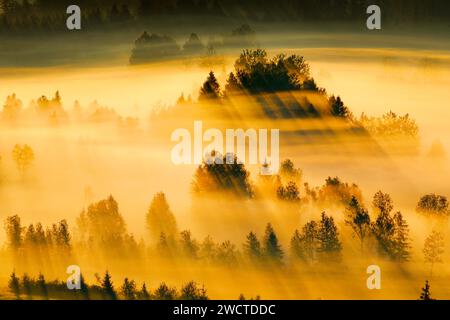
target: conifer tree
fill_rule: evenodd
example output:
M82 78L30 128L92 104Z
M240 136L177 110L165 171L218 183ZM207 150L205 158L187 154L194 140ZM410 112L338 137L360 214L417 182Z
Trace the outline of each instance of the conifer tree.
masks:
M422 289L422 291L420 296L420 300L426 301L435 300L431 298L430 286L428 280L426 280L425 285Z
M200 90L199 99L199 100L218 99L220 98L220 86L217 80L213 71L211 71L208 76L206 80L203 84Z
M101 283L101 285L105 299L110 300L117 300L117 294L114 289L113 283L110 275L108 271L106 271L106 272L103 279Z
M318 234L318 238L319 246L318 250L320 253L328 255L329 257L334 256L334 258L338 258L342 249L342 245L339 239L339 233L336 225L332 216L327 216L323 211L319 225Z
M16 276L15 272L13 272L10 277L8 284L8 287L11 293L12 293L15 295L16 299L20 299L20 281L18 277Z
M251 260L255 262L259 260L262 256L261 247L261 245L255 233L251 232L246 236L246 241L244 245L244 250L246 254Z
M371 222L370 221L370 217L367 210L362 207L355 196L353 196L349 204L346 209L347 216L345 221L346 225L350 226L354 234L360 242L361 252L363 252L364 248L364 242L367 236L369 235Z
M129 280L127 277L126 279L125 277L124 282L121 288L121 292L123 296L126 300L135 300L136 298L136 285L134 280Z
M283 256L284 254L280 244L279 243L278 238L271 224L269 223L266 227L266 229L264 239L264 251L265 257L269 259L271 261L277 263L282 263Z

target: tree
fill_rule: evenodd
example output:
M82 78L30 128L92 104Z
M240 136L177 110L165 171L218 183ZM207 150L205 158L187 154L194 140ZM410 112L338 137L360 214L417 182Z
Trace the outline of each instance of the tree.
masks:
M327 216L323 211L319 225L317 238L318 240L318 251L323 254L325 254L330 257L339 258L342 249L342 245L339 239L339 233L336 225L332 216Z
M137 294L137 299L140 300L150 300L151 297L149 292L148 291L145 283L144 282L141 289Z
M199 247L196 240L192 238L191 232L189 230L185 230L180 233L181 238L180 241L181 250L185 256L191 258L196 259L198 256Z
M233 72L231 72L228 77L227 80L225 87L225 95L227 96L232 95L238 93L242 91L242 86L239 81L236 77Z
M11 293L12 293L15 295L16 299L20 299L20 281L18 277L16 276L15 272L13 272L10 277L8 284L8 287Z
M67 221L65 220L61 220L58 225L56 232L56 235L55 240L57 245L62 249L66 250L70 249L71 245L70 240L71 242L71 238Z
M178 232L175 217L173 213L170 208L165 195L163 192L158 192L153 198L147 213L146 217L147 227L152 240L156 242L162 233L168 238L175 239Z
M210 72L206 80L203 84L200 90L199 99L200 100L215 100L219 99L221 94L220 91L220 86L215 76L213 71L210 71Z
M6 101L3 107L3 118L9 121L13 121L17 119L20 115L20 113L22 110L22 101L18 99L14 93L12 95L8 96L7 95Z
M177 292L175 288L168 287L165 283L161 283L159 287L155 290L154 295L154 299L157 300L172 300L176 299L177 295Z
M30 278L27 274L24 274L22 277L22 285L23 291L29 301L30 300L32 299L32 282Z
M300 201L299 190L296 183L293 181L289 181L286 186L279 186L277 190L277 197L281 200L289 201L292 202L296 202Z
M355 196L353 196L352 199L346 209L347 217L345 221L346 225L350 226L355 236L359 239L361 247L361 253L364 249L364 241L370 233L370 228L371 224L370 217L367 210L362 207Z
M428 280L426 280L425 285L422 289L422 291L420 296L420 300L426 301L435 300L431 298L430 286Z
M208 297L206 291L204 287L199 288L195 282L191 281L185 285L181 288L180 299L183 300L208 300Z
M338 97L332 96L329 100L331 110L331 114L336 117L345 118L349 117L350 113L349 109L344 105L344 103L338 95Z
M117 201L111 195L107 198L96 203L89 205L87 212L82 212L77 220L77 224L81 234L85 235L87 239L88 239L110 254L121 252L121 247L126 234L126 225L124 219L120 213ZM114 247L114 251L108 250Z
M251 232L246 236L246 241L244 245L244 251L247 256L254 262L256 262L260 260L262 256L261 247L261 245L255 233Z
M126 279L125 277L124 282L121 288L121 293L126 300L135 300L136 298L136 284L134 280L129 280L127 277Z
M37 286L39 290L40 294L40 296L44 299L48 299L48 290L46 282L43 274L41 273L40 273L37 280Z
M217 248L216 258L218 262L228 266L232 266L236 265L237 261L237 254L235 245L230 242L229 240L222 242Z
M302 173L303 174L301 169L295 167L294 163L289 159L286 159L281 163L279 173L281 177L284 181L292 181L296 183L297 184L301 184Z
M393 203L392 199L389 194L378 191L374 196L373 201L372 203L374 208L378 210L380 214L390 214L393 209Z
M21 225L21 220L19 216L17 215L13 215L15 216L10 216L6 218L5 227L6 234L8 247L13 250L16 251L21 247L22 243L22 232L24 228Z
M401 212L397 212L393 218L395 225L394 241L395 247L395 253L394 258L399 261L407 261L410 255L409 251L410 247L409 233L409 229L408 225Z
M444 239L443 235L439 232L433 230L431 234L426 238L424 245L423 252L426 263L430 263L431 267L430 273L430 277L432 277L434 264L443 262L442 257L444 250Z
M218 153L213 151L211 154L211 161L203 161L196 171L192 183L192 191L197 194L219 192L228 192L236 196L253 198L253 188L249 178L250 174L243 164L239 162L236 156L229 154L227 156L223 156Z
M449 203L445 196L433 194L428 195L424 195L419 201L417 205L416 211L422 214L433 217L446 217L450 216Z
M269 222L266 227L264 239L264 253L265 257L269 259L269 260L278 264L281 264L284 254L280 244L279 243L278 238L271 224Z
M108 300L117 300L117 295L114 289L113 283L110 275L108 271L106 271L103 279L101 283L101 285L103 293L104 298Z
M33 162L35 158L34 153L30 146L26 145L26 144L22 146L16 144L12 152L12 156L20 173L23 175Z
M317 258L318 246L319 246L318 237L318 225L316 221L307 222L300 233L298 230L295 231L293 236L291 239L291 252L294 257L311 264L315 262Z
M387 194L380 191L375 194L373 201L373 206L379 213L376 220L372 223L371 227L372 233L378 242L380 251L387 255L391 258L398 261L407 261L409 257L410 242L409 239L409 229L407 223L402 214L398 212L392 216L391 215L394 206L391 197Z

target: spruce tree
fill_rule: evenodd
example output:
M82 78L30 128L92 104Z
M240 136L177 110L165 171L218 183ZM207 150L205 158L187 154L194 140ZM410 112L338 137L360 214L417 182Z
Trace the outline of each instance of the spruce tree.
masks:
M264 240L264 253L266 257L267 258L271 261L277 263L282 263L283 256L284 254L280 244L279 243L278 238L271 224L269 223L266 228Z
M117 294L114 289L113 283L110 275L108 271L107 272L106 270L105 275L101 283L101 286L103 291L103 295L105 299L110 300L117 300Z
M430 286L428 280L426 280L424 288L422 288L422 291L420 296L420 300L427 301L434 300L431 297Z
M217 80L213 71L211 71L208 76L206 80L203 84L200 90L199 99L200 100L206 100L210 99L214 100L220 98L220 86Z
M126 279L125 277L124 282L121 288L121 292L123 296L126 300L135 300L136 298L136 285L134 280L129 280L127 277Z
M256 262L257 261L261 258L262 254L261 249L261 245L255 233L251 232L246 236L246 241L244 245L244 250L246 254L251 260Z
M318 238L319 246L318 251L323 254L327 255L327 257L339 258L342 249L342 245L339 239L339 233L336 225L332 216L327 216L324 211L321 216L321 220L319 224L318 234Z
M8 283L8 287L11 293L12 293L15 295L16 299L20 299L20 283L19 279L16 275L15 272L13 272L10 277L10 279Z

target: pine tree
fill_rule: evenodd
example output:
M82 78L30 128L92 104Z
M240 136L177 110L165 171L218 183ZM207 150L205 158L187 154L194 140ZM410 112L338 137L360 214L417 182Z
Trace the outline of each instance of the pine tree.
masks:
M430 286L428 280L426 280L424 288L422 288L422 291L420 296L420 300L426 301L435 300L431 298Z
M30 300L32 299L32 290L31 281L30 277L26 274L25 273L22 277L22 285L23 291L29 301Z
M225 86L225 93L226 95L235 94L241 91L242 90L242 86L239 82L239 81L236 77L233 72L231 72L228 77L227 82Z
M111 277L108 271L106 271L105 275L101 283L101 285L105 299L110 300L117 300L117 295L114 289L113 283L111 279Z
M137 296L139 300L150 300L151 297L150 294L147 289L145 284L144 282L141 289L138 293Z
M264 253L267 258L271 261L277 263L282 263L283 256L284 254L280 244L273 228L271 224L269 223L266 228L264 240Z
M411 246L409 238L409 228L407 223L400 211L398 212L393 217L395 224L394 242L395 246L395 259L399 261L408 261L410 254L409 250Z
M80 293L83 300L88 300L90 299L89 288L85 281L85 280L82 274L80 276Z
M247 235L246 242L244 245L244 250L246 254L251 260L255 262L259 260L262 256L261 247L261 245L255 233L251 232Z
M367 210L362 207L355 196L353 196L349 204L346 209L347 217L345 221L346 225L351 227L356 237L359 239L362 253L364 249L364 241L369 234L371 222L370 221L370 217Z
M152 240L156 242L161 235L161 233L164 233L165 237L171 238L175 238L177 234L177 227L175 217L173 213L170 208L165 195L163 192L158 192L153 198L146 216L147 227Z
M217 80L213 71L211 71L208 76L206 81L203 84L200 90L199 99L199 100L218 99L220 98L220 86Z
M129 280L127 277L126 279L125 277L124 282L121 288L121 292L125 299L128 300L135 300L136 298L136 285L134 280Z
M48 290L46 282L43 274L41 273L40 273L37 280L37 286L39 290L40 294L40 295L42 298L43 299L48 299Z
M22 232L24 228L22 227L20 218L17 214L13 216L7 217L5 224L6 236L7 236L8 246L11 250L16 251L22 246L23 239L22 238Z
M16 275L15 272L13 272L10 277L10 279L8 283L8 287L11 293L12 293L15 295L16 299L20 299L20 283L19 279Z
M321 216L321 220L319 224L318 234L318 238L319 246L318 250L320 253L325 254L329 257L339 258L342 249L342 245L339 239L339 233L335 224L333 217L326 215L324 211Z

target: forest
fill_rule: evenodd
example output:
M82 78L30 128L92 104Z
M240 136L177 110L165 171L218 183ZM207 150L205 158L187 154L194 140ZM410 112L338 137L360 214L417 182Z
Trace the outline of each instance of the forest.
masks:
M361 23L365 21L364 13L369 5L377 4L383 7L386 13L385 18L386 23L393 26L424 25L432 19L434 23L445 23L448 19L449 6L447 1L439 0L426 1L412 0L385 1L347 0L342 2L330 0L280 0L275 4L269 0L230 1L214 0L177 0L173 1L155 0L112 1L100 0L93 1L81 0L76 2L82 8L84 29L97 30L113 27L118 28L141 26L156 17L167 16L181 16L185 17L208 16L223 18L232 20L237 18L248 22L298 21L315 22L332 22ZM39 32L64 31L66 18L65 9L73 3L69 1L37 0L1 0L0 7L3 13L0 22L2 32L34 33Z
M105 157L93 152L116 144L147 148L147 138L153 139L152 152L166 153L168 132L197 118L215 122L218 128L245 124L247 118L290 132L282 137L282 147L326 143L328 150L353 148L353 140L361 146L348 157L374 157L376 163L387 157L422 157L419 126L409 114L399 115L390 110L381 116L355 115L340 96L329 94L312 76L310 64L300 55L277 54L270 56L264 49L242 50L222 86L212 69L206 74L195 98L181 95L174 105L154 111L147 119L124 117L112 108L94 102L86 107L76 100L71 108L65 107L59 90L52 97L40 96L26 106L14 92L7 96L1 112L1 128L6 133L22 130L50 130L50 141L58 145L57 133L75 128L82 139L70 140L79 155L77 161L88 174L82 178L69 175L69 179L90 180L94 185L97 179L105 179L105 187L113 189L100 197L87 185L79 201L72 202L65 210L78 212L75 217L67 218L62 211L52 223L47 217L43 223L37 214L24 219L21 214L7 213L3 220L5 236L0 256L4 262L2 272L7 274L7 297L21 299L107 299L202 300L216 297L224 288L209 289L218 275L250 274L254 282L272 276L276 288L290 277L320 283L316 277L343 275L346 280L356 275L354 269L371 261L380 261L394 276L398 271L416 279L413 295L400 293L407 297L425 300L444 298L430 293L430 288L441 285L436 279L446 276L448 219L450 212L447 195L430 190L415 198L407 197L408 207L398 205L391 194L382 190L369 194L355 183L346 181L333 173L340 162L333 159L334 166L325 166L326 178L316 185L307 181L308 172L298 166L308 153L293 158L285 156L276 175L267 176L235 159L233 163L204 162L199 166L185 168L189 187L182 190L176 183L172 187L189 199L187 218L172 209L177 200L169 201L167 193L160 188L146 199L150 204L132 223L114 193L132 187L128 176L116 176L113 169L106 177L96 176L109 162L122 161L114 152ZM68 174L65 165L41 143L24 142L23 136L18 136L10 149L1 148L2 165L0 190L5 193L8 187L35 192L43 185L39 180ZM272 296L270 290L248 284L232 284L223 296L236 299L260 299ZM66 267L73 264L82 266L81 290L69 291L64 280ZM443 145L432 146L432 161L446 161ZM159 179L176 180L177 169L162 160L169 167L168 176ZM130 224L143 225L144 233L136 233L130 230ZM298 286L288 290L288 297L297 297ZM217 150L210 150L209 157L223 157ZM119 189L109 183L120 178ZM33 197L28 199L37 204L45 200ZM51 187L56 197L61 186ZM87 135L94 129L97 141ZM423 267L413 269L419 260ZM41 171L43 163L51 165ZM320 296L322 290L311 290ZM157 185L152 175L149 181Z

